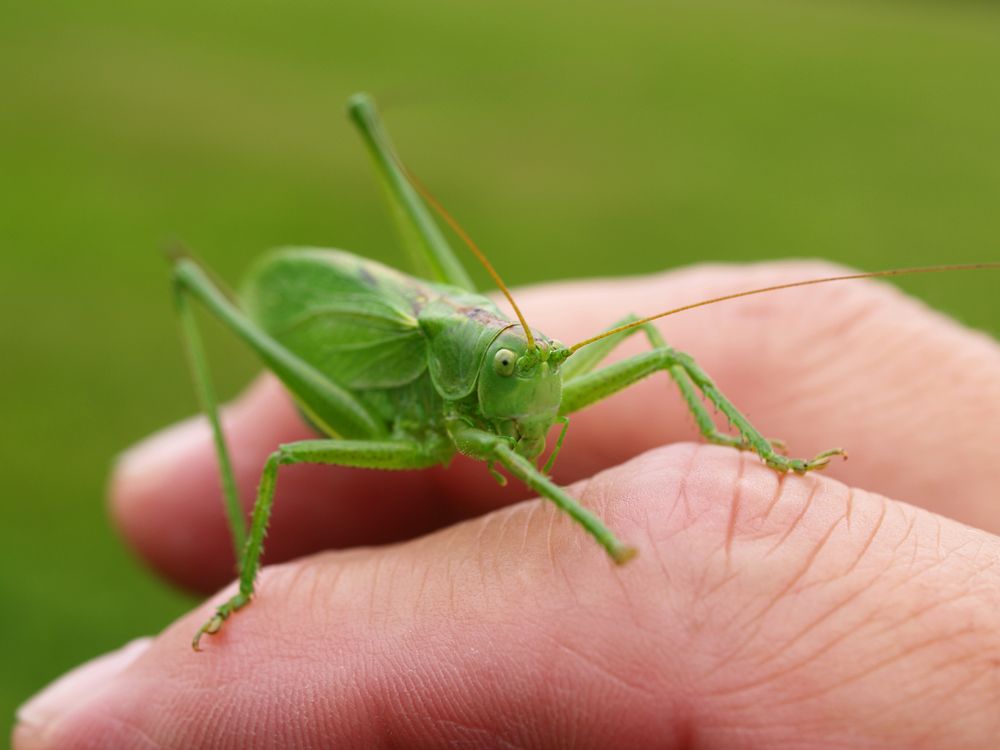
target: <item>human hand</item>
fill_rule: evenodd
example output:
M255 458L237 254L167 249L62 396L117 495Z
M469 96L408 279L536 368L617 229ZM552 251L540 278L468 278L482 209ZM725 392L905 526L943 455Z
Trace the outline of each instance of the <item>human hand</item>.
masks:
M780 477L747 453L689 443L644 451L663 442L696 440L696 430L666 377L653 378L575 417L555 474L562 482L590 476L569 489L641 553L618 569L589 538L551 506L533 500L499 510L517 491L495 487L481 465L459 460L448 470L398 474L297 466L282 470L269 543L270 563L331 547L345 548L265 569L256 600L192 654L189 638L228 590L148 640L82 667L22 708L15 747L141 747L514 746L903 747L994 747L1000 730L1000 479L1000 348L880 284L848 283L786 292L713 307L662 322L667 342L692 354L764 434L785 437L795 455L809 455L837 443L851 449L851 461L828 471L859 490L820 475ZM189 588L209 590L233 575L208 428L196 419L139 447L119 464L111 491L115 517L131 544L166 577ZM729 291L826 274L826 266L794 263L689 269L649 279L575 283L521 291L519 299L533 325L568 343L596 332L627 312L643 313ZM265 378L227 412L238 482L249 499L264 459L275 445L307 435L282 390ZM622 347L621 357L642 347L638 339Z

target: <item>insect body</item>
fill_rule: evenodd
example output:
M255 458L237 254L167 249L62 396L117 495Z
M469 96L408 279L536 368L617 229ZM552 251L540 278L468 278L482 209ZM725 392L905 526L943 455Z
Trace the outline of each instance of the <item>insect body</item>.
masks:
M595 337L568 347L529 327L496 273L470 240L469 244L508 297L518 318L509 320L489 298L478 294L428 212L425 199L464 237L464 233L397 161L369 98L357 94L348 106L375 162L406 245L424 273L420 279L344 252L306 248L278 250L253 268L238 305L218 289L198 264L186 257L176 258L173 277L176 301L199 396L213 430L240 578L239 591L194 635L195 650L204 634L215 634L231 614L251 601L280 466L299 462L386 469L415 469L446 463L458 452L483 461L496 476L499 466L566 512L601 544L616 564L625 562L636 553L546 475L567 431L568 415L660 371L667 372L679 388L703 435L711 442L754 451L774 470L802 472L821 468L842 450L834 449L807 460L785 457L731 404L690 356L669 347L647 318L628 317ZM238 334L283 382L303 414L323 437L279 446L265 463L248 531L240 505L201 342L190 305L193 297ZM651 350L600 368L600 363L616 345L633 333L645 334ZM543 469L537 467L550 429L560 422L564 427ZM718 431L705 401L726 417L738 434Z

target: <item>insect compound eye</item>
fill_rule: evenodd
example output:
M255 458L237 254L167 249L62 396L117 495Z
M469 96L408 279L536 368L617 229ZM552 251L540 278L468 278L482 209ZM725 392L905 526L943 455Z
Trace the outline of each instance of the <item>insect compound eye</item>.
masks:
M506 377L512 375L514 372L517 359L517 355L509 349L504 348L497 351L494 358L494 369L497 374Z

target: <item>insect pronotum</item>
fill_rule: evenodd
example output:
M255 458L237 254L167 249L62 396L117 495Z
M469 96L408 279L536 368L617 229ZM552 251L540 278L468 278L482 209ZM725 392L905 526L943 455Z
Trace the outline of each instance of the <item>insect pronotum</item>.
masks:
M775 471L802 473L822 468L843 449L829 449L810 459L789 458L755 429L690 356L669 347L650 321L678 312L728 299L807 284L926 271L1000 268L998 263L904 269L817 279L737 293L645 317L627 316L604 331L569 347L530 327L500 277L460 226L401 165L367 95L358 94L349 99L348 110L374 161L404 243L421 275L414 277L344 251L289 247L272 252L252 269L238 304L222 292L198 264L184 255L173 258L173 286L184 339L199 397L211 425L220 467L224 499L239 570L239 590L194 634L193 647L252 599L280 466L307 463L386 469L418 469L446 463L458 452L482 461L497 478L497 465L564 510L621 565L637 553L547 476L562 444L571 414L662 370L675 381L703 436L710 442L754 452ZM278 446L265 463L248 531L242 511L205 356L189 300L196 299L238 335L280 379L321 438ZM509 300L517 319L512 321L476 289L429 212L429 203L466 243ZM651 350L600 368L601 361L625 338L640 331L649 340ZM537 466L551 428L560 422L563 427L543 468ZM723 414L738 434L719 432L704 401Z

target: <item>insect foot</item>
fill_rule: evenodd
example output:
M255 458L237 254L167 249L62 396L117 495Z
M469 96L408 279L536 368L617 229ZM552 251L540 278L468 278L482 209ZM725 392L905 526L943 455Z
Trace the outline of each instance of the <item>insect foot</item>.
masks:
M239 593L224 604L218 607L214 616L197 631L192 641L192 647L194 651L200 651L200 641L203 635L214 635L220 631L224 622L233 613L249 603L250 597L242 593Z
M840 448L835 448L820 453L811 460L793 459L778 455L765 458L766 463L772 468L783 473L789 470L799 474L803 474L810 471L821 470L825 468L833 457L840 456L847 460L847 450Z

